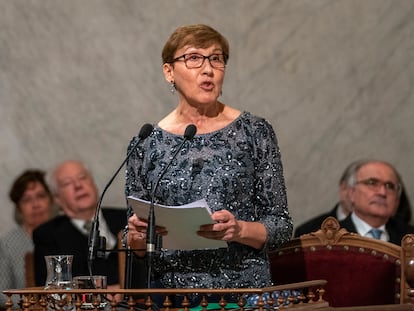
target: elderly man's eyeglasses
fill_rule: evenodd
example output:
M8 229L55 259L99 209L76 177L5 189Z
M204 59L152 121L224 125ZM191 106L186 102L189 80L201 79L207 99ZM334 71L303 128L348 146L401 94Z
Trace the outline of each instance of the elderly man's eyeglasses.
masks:
M173 63L182 60L185 64L188 69L190 69L199 68L203 66L205 60L208 59L209 62L212 68L220 69L225 68L227 60L227 59L226 55L222 54L214 54L207 56L202 55L197 53L193 53L189 54L184 54L176 58L171 62L168 63Z
M396 184L392 182L388 181L385 182L375 178L368 178L370 179L361 180L356 182L356 184L362 184L373 190L378 190L383 186L387 192L398 193L400 192L401 188L400 184Z

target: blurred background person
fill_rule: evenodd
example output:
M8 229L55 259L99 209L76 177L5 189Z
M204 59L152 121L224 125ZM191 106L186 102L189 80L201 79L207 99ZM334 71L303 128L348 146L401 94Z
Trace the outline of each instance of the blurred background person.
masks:
M47 178L56 203L64 213L38 227L33 234L35 246L35 270L36 284L44 287L47 274L44 256L49 255L74 255L72 269L72 276L89 275L88 264L88 241L89 233L99 198L97 188L91 173L81 161L69 160L57 165ZM127 225L125 210L116 208L102 208L99 215L100 235L106 238L106 250L113 250L117 249L117 234ZM93 263L93 274L107 276L108 288L119 287L118 258L117 252L107 252L104 258L96 258Z
M13 229L1 237L0 242L0 291L26 287L26 277L25 264L24 260L26 253L33 251L34 243L33 245L32 234L34 229L51 218L53 213L52 200L52 195L45 181L43 171L35 169L31 169L25 171L19 176L14 181L9 192L9 196L15 207L15 219L18 225ZM0 293L0 303L1 307L5 308L6 296L2 293Z
M414 233L414 227L397 218L393 217L397 211L402 190L402 181L400 175L392 165L384 161L376 160L361 161L350 173L349 184L349 198L352 205L352 213L346 218L340 222L340 226L346 229L350 232L354 232L364 236L375 238L390 242L399 245L401 244L401 240L405 234Z
M328 212L319 215L296 227L294 233L294 237L298 237L301 235L313 232L319 230L324 220L329 216L335 217L339 221L344 220L352 211L352 204L349 198L349 177L354 173L355 167L367 162L367 160L358 160L349 164L343 172L339 181L339 202L335 205L333 209ZM410 202L404 186L401 179L401 194L397 210L393 217L402 221L407 224L410 224L412 215Z

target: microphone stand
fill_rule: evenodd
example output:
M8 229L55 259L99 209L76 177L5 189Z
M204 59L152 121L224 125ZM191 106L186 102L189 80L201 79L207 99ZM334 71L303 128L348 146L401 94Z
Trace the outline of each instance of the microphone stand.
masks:
M197 129L195 125L191 124L186 127L184 135L184 139L180 145L177 149L157 180L153 188L150 205L148 218L147 235L146 241L147 245L146 253L147 259L147 288L151 288L152 261L156 252L156 225L155 219L154 204L156 191L162 178L165 174L172 163L187 141L192 139L196 133Z
M142 126L138 135L138 139L128 152L125 159L112 177L107 184L104 189L100 197L96 208L92 226L88 239L88 270L91 277L93 275L93 271L92 267L95 256L102 259L105 255L106 245L106 241L105 237L100 237L99 224L99 215L101 208L101 204L104 196L107 190L123 166L129 158L134 150L138 145L140 143L150 135L153 129L152 125L147 123Z

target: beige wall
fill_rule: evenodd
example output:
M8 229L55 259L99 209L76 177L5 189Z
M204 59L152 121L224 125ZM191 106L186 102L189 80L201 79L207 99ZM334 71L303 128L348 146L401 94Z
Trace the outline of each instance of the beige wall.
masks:
M178 25L192 23L208 23L226 35L232 45L223 98L226 103L265 117L273 124L278 136L284 163L290 209L295 225L320 212L331 208L337 199L337 181L343 169L349 162L362 157L376 157L392 162L402 173L410 195L414 201L414 102L414 60L414 1L410 0L191 0L122 0L60 0L0 0L0 210L0 234L12 227L12 207L6 195L15 176L28 167L48 168L57 162L70 157L81 157L92 168L101 189L123 160L127 144L143 123L157 121L175 106L176 101L162 75L160 52L167 37ZM124 206L122 173L107 193L104 205Z

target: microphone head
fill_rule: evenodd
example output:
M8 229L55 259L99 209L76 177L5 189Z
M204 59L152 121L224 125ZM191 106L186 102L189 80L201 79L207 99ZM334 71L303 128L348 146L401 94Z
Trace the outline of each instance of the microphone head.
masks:
M186 140L190 140L195 136L197 129L195 125L193 124L191 124L187 126L185 130L184 137Z
M153 129L153 126L151 124L147 123L142 126L138 135L138 136L140 139L144 139L148 137L151 133Z

